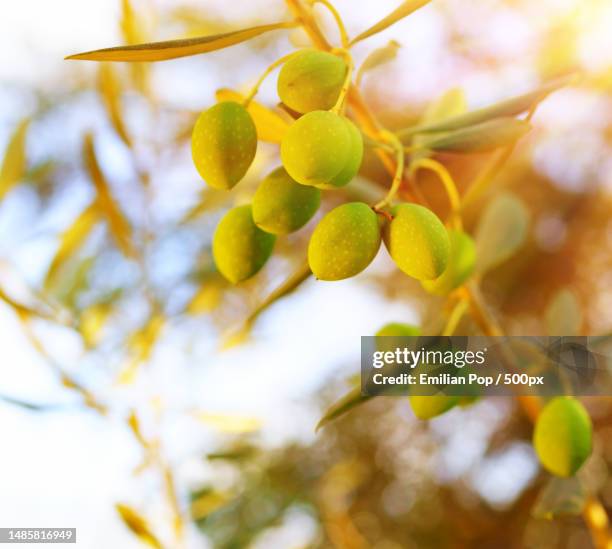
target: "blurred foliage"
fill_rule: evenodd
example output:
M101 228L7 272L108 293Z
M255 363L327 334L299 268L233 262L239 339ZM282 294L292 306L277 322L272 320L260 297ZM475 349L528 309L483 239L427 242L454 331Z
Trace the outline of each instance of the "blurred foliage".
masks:
M265 13L228 19L198 6L122 0L119 28L124 46L74 57L105 61L130 60L132 64L71 65L70 76L53 91L45 84L31 92L35 105L27 116L11 114L0 170L0 199L11 230L0 271L0 300L15 316L31 343L65 387L75 392L90 410L122 416L145 456L137 474L153 469L169 520L166 526L144 516L151 503L116 505L125 526L151 547L179 547L184 541L187 514L216 548L279 547L274 536L288 524L306 535L303 546L391 549L417 547L609 547L607 509L612 508L610 405L605 399L584 399L594 423L594 452L577 477L567 482L536 472L529 440L540 403L485 400L430 422L416 422L406 401L361 398L352 382L325 383L314 405L323 417L315 441L270 448L259 435L260 422L254 418L190 408L177 411L223 436L204 456L209 474L207 483L177 481L158 432L159 417L168 412L153 394L141 400L130 395L165 342L181 330L190 340L181 353L210 333L228 346L246 341L260 316L310 279L304 263L309 236L320 215L306 229L278 240L274 257L256 277L233 287L218 274L211 254L212 230L222 212L248 201L278 155L276 147L297 114L276 101L261 99L247 106L262 141L253 165L233 194L202 187L188 157L191 130L200 111L216 100L241 100L270 59L294 43L309 45L294 21L298 5L315 41L326 44L336 35L323 7L293 0ZM365 100L350 94L352 117L395 130L407 148L418 146L400 177L399 197L424 203L451 225L457 223L476 240L477 268L474 280L444 297L426 294L422 286L395 269L371 269L361 274L360 283L418 311L423 332L534 334L611 334L610 146L612 141L612 64L596 64L584 52L592 29L611 12L603 0L578 1L570 11L544 7L545 17L527 0L506 0L482 6L483 18L461 19L462 2L436 2L426 8L446 32L445 63L430 68L447 89L421 99L399 93L411 36L388 40L362 54L358 77ZM485 107L470 109L461 73L499 75L510 61L502 49L479 46L479 34L495 12L531 22L539 50L525 53L527 74L513 98L502 83ZM389 145L369 141L359 177L348 186L325 195L322 214L347 201L379 202L390 186L395 166ZM192 58L184 70L207 74L211 89L199 91L198 105L169 99L161 66L142 63L222 49L251 39L235 57ZM362 43L428 3L410 0L369 28L356 31L352 43ZM77 337L83 364L74 365L54 356L54 329ZM522 471L504 471L505 457L515 450L527 452ZM39 256L41 241L54 243L38 273L24 258ZM48 408L2 396L2 400L39 412ZM497 502L494 485L503 485L510 496ZM453 458L464 457L468 466L448 467ZM187 78L179 86L200 86Z

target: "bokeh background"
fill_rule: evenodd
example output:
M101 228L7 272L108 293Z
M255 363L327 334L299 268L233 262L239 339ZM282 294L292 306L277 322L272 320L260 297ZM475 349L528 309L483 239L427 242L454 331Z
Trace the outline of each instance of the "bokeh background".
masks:
M308 42L300 30L278 31L230 49L157 64L125 66L63 61L65 55L106 46L216 33L289 18L282 0L225 1L103 0L21 0L0 6L0 151L6 151L0 190L0 527L77 527L80 545L91 548L156 546L148 530L166 547L183 547L260 548L357 547L392 549L419 547L590 547L592 542L580 516L548 521L533 511L546 480L530 445L531 425L511 398L486 399L426 423L415 420L406 399L378 398L315 434L314 428L326 407L345 392L358 372L361 338L391 321L438 325L445 306L398 272L383 251L363 275L339 283L304 282L295 292L267 307L245 333L243 322L301 263L312 225L280 243L275 257L254 280L232 289L215 273L209 249L215 224L228 207L248 201L261 177L278 163L277 147L264 143L246 179L230 194L205 189L190 160L189 135L198 112L213 104L219 87L246 91L271 61ZM462 88L472 109L533 89L551 78L581 69L586 76L579 85L553 93L536 111L533 132L519 146L493 187L511 189L531 210L530 236L521 253L486 276L482 289L509 334L545 334L544 311L558 291L570 291L580 307L574 310L582 334L612 333L611 209L612 173L612 5L605 0L434 0L431 4L355 48L357 62L394 39L402 46L394 60L364 75L363 92L374 113L392 129L417 122L427 105L451 88ZM582 479L612 509L610 406L605 399L587 401L596 425L596 445ZM396 7L397 2L335 1L352 36ZM359 180L342 198L382 194L390 179L371 154ZM488 155L441 157L463 188L488 159ZM417 183L443 216L446 203L433 178L423 175ZM86 210L102 187L111 199L105 216ZM274 76L261 87L260 102L277 105ZM488 194L467 213L466 224L473 228ZM329 14L316 8L330 39L337 37Z

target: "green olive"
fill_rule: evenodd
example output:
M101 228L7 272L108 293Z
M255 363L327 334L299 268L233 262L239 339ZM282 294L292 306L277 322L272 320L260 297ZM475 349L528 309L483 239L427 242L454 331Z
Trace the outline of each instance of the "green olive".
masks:
M232 208L219 222L213 237L213 256L218 270L226 279L235 284L249 278L257 273L269 259L275 243L276 237L262 230L255 225L252 216L252 210L250 205Z
M427 395L423 396L419 395L412 395L408 397L412 409L417 418L424 420L432 419L446 412L455 406L459 401L459 397L444 395Z
M329 212L320 222L316 228L309 243L308 256L309 264L313 273L318 279L330 281L340 280L354 276L362 271L372 262L378 251L381 241L380 230L377 216L370 207L363 203L354 202L342 205Z
M291 233L303 227L314 215L319 208L321 191L317 188L301 185L296 182L289 176L284 168L280 167L267 176L258 187L253 199L253 218L256 225L267 232L278 235Z
M277 89L281 101L291 109L299 113L305 113L317 110L329 110L335 105L343 86L347 71L347 65L341 58L330 53L317 50L307 49L296 53L284 64L279 74Z
M245 175L253 161L257 147L257 135L254 123L250 115L243 106L236 102L229 101L220 103L201 113L195 125L192 136L192 155L194 163L200 175L211 187L219 189L230 189L238 183Z
M475 244L472 238L464 232L452 230L449 231L450 245L450 253L447 266L443 273L437 278L433 280L423 280L421 283L425 290L432 294L439 295L445 295L463 284L470 276L474 271L476 259L476 253Z
M450 250L450 243L448 234L444 226L437 216L430 210L422 206L414 204L401 204L393 209L394 219L385 226L384 233L385 244L392 258L400 269L405 273L419 280L428 280L435 279L443 273L447 266Z
M574 475L590 455L592 448L592 426L590 418L587 412L579 401L571 397L557 397L550 401L541 412L537 419L534 432L533 443L540 462L548 471L557 476L566 477Z
M344 170L354 151L354 139L349 126L344 118L336 114L325 111L313 111L303 116L290 126L281 143L281 156L284 167L290 176L300 184L314 186L331 182Z

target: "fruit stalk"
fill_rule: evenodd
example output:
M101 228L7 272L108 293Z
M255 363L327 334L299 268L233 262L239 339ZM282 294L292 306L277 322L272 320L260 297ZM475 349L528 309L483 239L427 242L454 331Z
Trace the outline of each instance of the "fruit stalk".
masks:
M356 120L359 124L363 132L369 137L375 140L380 140L381 127L367 106L358 89L351 85L348 91L347 100L348 104L351 108ZM286 0L286 4L296 19L302 26L316 48L329 52L332 48L324 36L310 13L305 7L300 0ZM390 175L395 175L397 168L397 163L393 155L386 151L382 150L376 150L376 154L379 158ZM409 192L407 197L418 203L423 203L414 192Z
M421 168L432 170L437 175L444 186L451 206L451 223L452 227L458 230L462 230L462 223L460 211L461 209L461 200L455 182L445 166L438 162L427 158L421 158L412 163L412 167L415 172Z

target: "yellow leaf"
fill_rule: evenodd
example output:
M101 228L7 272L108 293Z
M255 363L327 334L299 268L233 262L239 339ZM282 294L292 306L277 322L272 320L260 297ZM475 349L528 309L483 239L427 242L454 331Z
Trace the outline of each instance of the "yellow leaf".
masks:
M260 140L273 143L280 143L286 132L290 124L277 113L265 106L255 101L251 101L247 109L254 121L257 131L257 135ZM230 89L221 89L216 92L216 97L217 101L234 101L239 103L243 102L245 98L240 94Z
M48 270L45 280L45 287L49 287L54 281L64 261L77 251L83 244L95 225L100 219L99 211L96 203L94 202L82 211L70 227L64 231L60 238L60 244Z
M131 0L122 0L122 14L120 24L122 34L126 44L133 45L149 41L148 37L143 30L144 26L143 22L137 15L130 1ZM146 64L136 63L131 66L132 78L136 86L144 95L148 95L149 87L149 70Z
M351 41L351 45L363 40L386 29L414 12L429 3L432 0L405 0L399 7L377 23L360 34Z
M125 41L129 44L133 45L143 41L143 34L141 30L141 27L138 23L137 16L129 0L122 0L122 14L120 24L121 30Z
M120 503L117 503L115 507L127 527L143 542L156 549L164 549L161 543L153 533L146 520L139 513L128 506Z
M120 85L115 72L111 65L107 63L100 64L99 77L99 89L109 118L117 133L128 147L132 145L123 121L120 96L121 92Z
M194 412L194 416L200 421L225 433L232 433L236 434L252 432L258 430L261 426L261 422L255 418L233 415L215 414L203 412Z
M8 295L4 290L0 288L0 300L13 309L15 313L22 321L26 321L33 317L37 317L49 319L53 319L50 315L18 302Z
M103 304L97 304L89 307L82 312L79 321L79 329L85 343L90 348L94 347L100 342L102 330L106 324L112 310L110 304L105 303Z
M160 313L154 313L145 325L130 336L127 342L127 346L129 353L129 357L125 367L122 370L118 379L118 383L123 384L128 384L133 382L140 366L150 358L155 344L166 321L165 317Z
M529 122L512 118L500 118L450 132L440 137L430 139L422 142L419 147L430 150L462 153L490 152L500 147L512 144L529 132L532 126Z
M196 315L210 312L217 308L222 298L225 283L219 278L207 278L191 300L186 309L189 314Z
M128 425L135 437L142 446L146 448L150 448L150 444L144 436L142 432L138 418L133 410L131 411L128 420Z
M30 121L29 117L20 122L14 131L9 141L0 170L0 200L21 180L25 173L26 169L26 139Z
M397 41L391 40L386 46L373 50L366 58L360 67L356 79L356 85L359 86L363 76L367 72L375 68L394 60L397 56L398 51L401 46Z
M159 42L113 47L76 54L67 57L66 59L78 60L139 62L149 62L166 60L205 53L225 48L248 40L270 31L295 27L298 23L290 22L281 22L272 24L258 26L231 32L208 36Z
M203 519L227 503L230 498L225 494L212 490L207 490L191 502L191 515L194 520L198 521Z
M84 140L84 147L83 151L85 164L97 192L98 198L97 199L100 209L107 219L111 232L119 247L126 256L130 257L134 257L136 253L131 241L132 237L132 232L131 227L112 197L109 187L104 175L101 170L95 152L92 134L86 134Z

